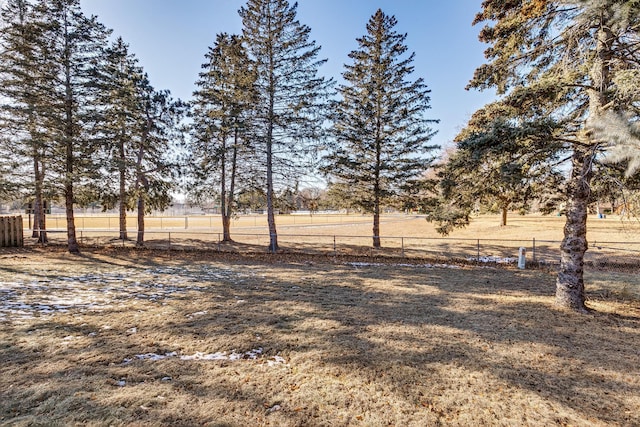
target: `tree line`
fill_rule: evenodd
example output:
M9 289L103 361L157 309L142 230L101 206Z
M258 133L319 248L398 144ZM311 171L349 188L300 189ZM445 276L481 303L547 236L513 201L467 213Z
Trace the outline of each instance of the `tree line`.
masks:
M33 199L36 239L47 242L44 200L59 200L66 206L68 250L78 253L73 208L91 203L120 211L120 237L127 240L126 212L138 211L137 244L144 245L144 214L170 205L172 191L182 190L199 203L219 200L225 242L232 239L230 223L245 197L258 197L266 208L272 253L278 250L276 215L278 206L311 172L325 175L328 194L344 206L373 214L373 247L380 247L380 215L384 207L421 211L445 234L469 223L471 214L481 206L503 212L503 223L509 210L527 211L534 201L547 213L562 208L567 218L557 285L557 303L584 312L583 271L587 209L596 200L628 201L628 191L638 188L640 81L640 10L636 1L590 0L562 1L532 0L505 2L485 0L473 24L484 24L479 38L488 45L485 64L478 68L467 89L496 89L500 98L476 112L455 139L456 147L438 161L432 139L437 121L429 117L430 91L423 79L414 77L413 56L406 44L406 35L396 31L397 20L378 9L371 17L344 67L342 84L321 75L321 47L310 39L310 28L297 20L297 5L284 0L249 0L240 10L242 34L219 33L206 53L191 101L174 100L168 90L156 90L124 40L117 38L95 17L83 15L79 0L7 0L3 5L0 60L0 199Z

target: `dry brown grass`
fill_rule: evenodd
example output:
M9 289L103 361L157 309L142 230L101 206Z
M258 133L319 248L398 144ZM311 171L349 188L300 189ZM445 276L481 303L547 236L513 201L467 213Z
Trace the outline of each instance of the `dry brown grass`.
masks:
M544 271L464 267L456 268L397 265L384 258L373 264L354 259L117 250L89 251L78 257L60 251L32 249L0 252L0 425L96 425L325 426L524 425L625 426L640 425L640 355L638 351L640 320L637 277L631 273L589 277L598 287L588 300L596 314L582 315L562 311L553 304L554 276ZM254 349L263 349L256 359L226 360L182 360L179 356L221 352L246 354ZM135 359L135 355L161 354L177 354L162 360Z
M529 260L557 263L559 259L559 248L563 235L564 217L530 215L522 216L513 214L509 219L509 225L500 228L498 216L487 215L474 218L468 228L456 230L445 240L437 233L433 225L420 216L386 215L382 217L381 232L383 249L376 255L446 260L456 259L463 260L475 257L512 258L517 257L519 247L526 247ZM220 218L215 216L173 217L155 217L147 219L146 245L153 248L191 248L245 252L265 252L269 244L265 215L255 216L242 216L233 221L232 234L234 244L220 244L221 233ZM311 216L283 215L277 218L280 247L285 251L349 255L375 255L371 247L372 221L371 216L355 215L315 215ZM640 254L640 225L637 221L621 220L618 216L601 220L591 215L588 226L588 238L590 249L585 256L588 266L597 268L624 265L628 267L639 267L638 258ZM118 240L117 217L78 216L76 223L79 228L81 244L97 246L133 246L135 242ZM62 233L50 233L51 243L64 244L66 236ZM48 226L55 227L55 221L50 217ZM133 230L129 238L136 239ZM104 231L110 225L111 231Z

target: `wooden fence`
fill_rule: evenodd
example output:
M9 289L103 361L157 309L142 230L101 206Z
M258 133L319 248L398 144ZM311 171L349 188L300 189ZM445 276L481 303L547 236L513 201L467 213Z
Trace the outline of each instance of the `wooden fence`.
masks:
M20 247L24 245L23 230L23 221L22 216L0 216L0 247Z

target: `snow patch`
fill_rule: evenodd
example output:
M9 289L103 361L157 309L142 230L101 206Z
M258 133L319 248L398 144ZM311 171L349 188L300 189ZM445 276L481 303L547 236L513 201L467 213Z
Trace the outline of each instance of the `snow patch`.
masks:
M207 361L226 360L230 361L249 360L257 360L261 358L263 354L263 348L258 348L243 353L239 353L234 350L229 353L225 352L207 353L201 352L197 352L191 355L180 355L176 352L169 352L162 355L153 353L140 354L123 360L123 364L128 364L136 360L145 360L158 361L170 358L178 358L185 361L197 361L202 360ZM270 367L282 364L286 364L286 359L277 355L265 360Z
M357 268L364 267L398 267L421 268L425 268L429 269L436 268L459 269L461 267L447 264L421 264L399 263L394 263L390 264L378 263L354 262L346 263L346 265Z

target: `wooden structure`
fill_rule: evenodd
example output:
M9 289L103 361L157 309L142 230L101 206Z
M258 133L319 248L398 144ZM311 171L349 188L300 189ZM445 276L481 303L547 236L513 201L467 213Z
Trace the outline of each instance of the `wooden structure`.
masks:
M24 245L23 228L23 221L22 216L0 216L0 247L20 247Z

